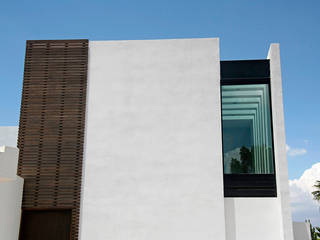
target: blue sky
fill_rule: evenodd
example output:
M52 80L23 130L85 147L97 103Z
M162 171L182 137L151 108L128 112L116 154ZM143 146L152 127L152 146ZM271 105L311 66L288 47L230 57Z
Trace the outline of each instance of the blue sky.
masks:
M0 93L1 109L0 126L9 126L18 125L25 49L25 41L29 39L56 39L87 38L91 40L144 39L213 37L219 37L221 46L221 59L260 59L266 57L270 42L280 42L281 52L287 142L290 147L288 156L289 162L289 179L298 178L304 171L320 160L320 139L320 106L320 96L319 92L320 82L318 71L318 59L320 55L320 13L320 1L244 1L170 0L155 1L151 0L133 1L116 0L112 1L79 1L70 0L66 1L8 1L2 2L0 10L0 53L0 76L1 86Z

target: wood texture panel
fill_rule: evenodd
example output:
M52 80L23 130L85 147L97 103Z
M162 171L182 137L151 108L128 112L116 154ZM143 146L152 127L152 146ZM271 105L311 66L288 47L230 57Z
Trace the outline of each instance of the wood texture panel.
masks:
M88 40L40 40L38 41L27 41L23 87L19 129L18 146L20 150L18 171L18 175L25 179L22 209L72 209L71 239L78 239L78 234L83 153L87 79L88 51Z
M20 230L20 239L27 240L58 240L56 239L63 240L70 240L71 210L25 210L22 215L22 223Z

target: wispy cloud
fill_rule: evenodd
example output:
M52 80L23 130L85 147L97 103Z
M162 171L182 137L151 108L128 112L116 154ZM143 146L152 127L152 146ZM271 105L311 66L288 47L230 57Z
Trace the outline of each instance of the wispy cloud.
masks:
M320 172L320 163L316 163L309 169L305 170L301 177L293 180L289 180L290 191L292 212L293 220L298 221L303 221L310 218L312 224L318 226L320 225L319 210L319 204L313 200L313 197L311 193L314 189L313 185L315 184L316 180L319 180Z
M286 148L287 154L290 156L294 156L292 157L296 156L303 155L307 153L307 150L304 148L291 148L287 143Z

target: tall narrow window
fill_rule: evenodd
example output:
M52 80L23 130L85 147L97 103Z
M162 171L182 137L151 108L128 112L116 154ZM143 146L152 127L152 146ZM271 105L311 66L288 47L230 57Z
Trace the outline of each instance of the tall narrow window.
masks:
M270 67L269 60L237 60L235 61L221 61L221 97L223 152L224 184L224 197L276 197L277 193L273 142L270 79Z
M269 87L268 84L248 84L246 85L226 85L222 86L222 98L223 142L224 166L224 174L274 174L271 123Z

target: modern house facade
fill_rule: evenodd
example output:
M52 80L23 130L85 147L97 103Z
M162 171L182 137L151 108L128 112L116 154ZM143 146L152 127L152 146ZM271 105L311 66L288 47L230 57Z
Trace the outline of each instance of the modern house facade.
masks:
M25 179L19 239L108 239L119 240L208 239L245 240L251 239L268 240L292 240L293 236L288 183L279 45L273 43L265 60L220 61L219 38L203 39L142 40L120 41L54 40L27 41L24 77L18 143L19 153L18 175Z

